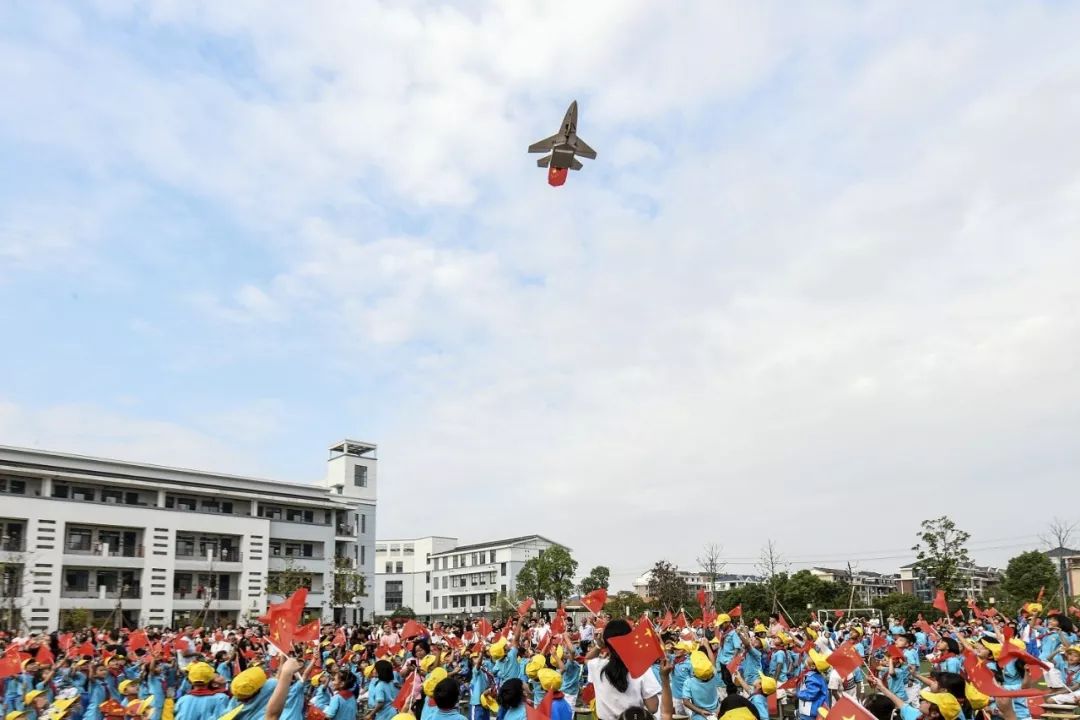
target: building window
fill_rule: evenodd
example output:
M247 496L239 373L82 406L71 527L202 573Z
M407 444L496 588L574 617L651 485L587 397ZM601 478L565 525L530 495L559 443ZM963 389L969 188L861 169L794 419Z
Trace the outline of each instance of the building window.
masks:
M26 480L12 477L0 477L0 492L22 495L26 493Z
M395 565L395 572L399 574L403 573L403 562L401 561L397 561Z
M69 486L61 483L54 483L52 491L52 497L57 498L68 498L69 494ZM4 482L1 479L0 482Z
M430 571L429 571L425 573L425 583L430 584L431 580L431 575Z
M122 491L114 489L106 488L102 490L102 502L113 504L118 504L122 503L123 495Z
M68 531L66 544L67 550L72 551L89 552L91 549L91 529L73 528Z
M448 578L447 576L443 576L442 581L442 589L447 589L448 587Z
M501 572L500 574L505 577L507 573L507 563L503 562L502 564L501 562Z
M72 489L72 499L75 500L91 502L94 501L94 488L75 486Z
M357 487L362 487L366 488L368 483L367 478L367 467L363 465L356 465L354 468L354 485Z
M385 567L385 574L391 574L392 572L392 568L393 564L390 562L386 562Z
M426 590L428 591L425 591L425 602L430 602L431 597L429 596L431 595L430 590Z
M386 586L385 607L389 610L395 610L403 606L403 581L387 581Z
M366 564L366 546L360 544L359 549L360 554L359 557L359 561L361 565Z
M361 535L366 533L366 514L359 514L359 523Z
M70 570L65 572L64 577L64 591L69 592L87 592L89 588L89 570Z
M489 563L493 564L494 563L496 562L496 555L494 550L489 551Z

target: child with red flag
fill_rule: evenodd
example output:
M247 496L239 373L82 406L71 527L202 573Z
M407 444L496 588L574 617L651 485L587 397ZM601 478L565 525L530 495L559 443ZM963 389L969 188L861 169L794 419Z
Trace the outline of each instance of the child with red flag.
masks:
M644 707L647 712L655 714L658 710L661 687L655 676L650 670L652 663L657 657L656 652L659 642L654 637L650 640L645 627L632 628L626 619L616 619L608 622L604 629L602 640L588 652L586 663L589 677L595 688L596 713L598 720L617 720L624 711L632 707ZM607 658L600 658L600 651L603 646L611 650ZM631 664L640 671L636 676L628 668Z

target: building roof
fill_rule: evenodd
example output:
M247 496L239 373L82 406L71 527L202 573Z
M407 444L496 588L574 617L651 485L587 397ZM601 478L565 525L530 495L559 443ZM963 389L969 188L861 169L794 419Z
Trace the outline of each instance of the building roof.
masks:
M569 549L569 547L562 544L539 535L530 535L503 539L465 545L461 545L451 549L432 554L433 557L443 555L449 555L464 552L488 548L510 546L522 544L528 541L540 540Z
M1061 546L1045 552L1043 554L1053 558L1063 558L1076 557L1080 556L1080 550L1074 550Z

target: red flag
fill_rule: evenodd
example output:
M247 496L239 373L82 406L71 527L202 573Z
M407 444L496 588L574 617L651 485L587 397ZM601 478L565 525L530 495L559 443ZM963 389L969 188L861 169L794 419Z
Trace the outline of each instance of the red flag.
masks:
M407 708L411 706L413 700L418 696L421 686L421 681L419 673L414 672L407 676L404 681L401 688L392 704L397 709L402 713Z
M598 588L582 597L580 602L594 614L599 614L603 609L607 601L607 591L602 588Z
M56 661L51 651L47 645L41 645L38 650L35 659L39 665L51 665Z
M648 620L644 619L636 625L630 634L611 638L607 640L629 671L631 677L636 678L644 674L655 661L663 657L664 653L657 634Z
M737 618L742 616L742 608L740 603L730 610L727 614L732 618Z
M976 617L976 618L981 619L985 617L986 613L978 607L977 602L973 599L968 599L968 607L972 610Z
M343 627L339 627L336 631L331 644L335 647L344 647L347 643L347 638Z
M926 620L921 619L915 623L915 627L921 630L928 635L931 640L936 642L940 637L938 633L934 629Z
M789 690L798 687L809 671L809 668L804 668L799 675L790 679L779 686L779 689Z
M318 642L321 632L321 623L319 619L316 619L300 627L295 632L293 638L294 642L305 643L313 643Z
M417 621L413 620L408 620L405 624L400 632L401 639L407 639L423 635L423 629Z
M998 658L996 661L999 667L1003 667L1012 660L1017 659L1023 660L1026 664L1035 668L1045 668L1049 666L1041 660L1031 655L1024 650L1014 645L1011 641L1013 637L1013 632L1012 628L1006 627L1003 631L1003 635L1004 641Z
M21 663L18 657L9 656L5 654L4 658L0 658L0 679L15 676L21 674Z
M326 714L313 703L309 703L303 720L326 720Z
M845 614L845 610L836 610L834 614L837 619L839 619L843 618Z
M704 610L701 620L703 625L713 625L718 617L718 614L715 608L709 607Z
M1047 694L1045 689L1036 688L1008 690L998 685L991 670L983 663L979 661L973 652L967 651L964 664L968 680L978 690L984 694L994 698L1027 697L1034 697Z
M69 650L73 640L73 633L65 633L58 636L57 640L59 649L65 652Z
M268 639L277 649L286 654L291 654L294 636L299 624L301 615L305 606L308 593L307 588L302 587L279 604L271 605L268 610L267 616L269 620L269 634Z
M533 606L535 601L531 598L525 598L525 600L518 606L517 611L519 617L523 617L528 614Z
M663 630L669 627L674 623L674 619L671 611L669 609L665 614L660 622L660 629Z
M128 640L128 649L133 652L139 649L149 647L149 641L145 631L139 629L130 633Z
M956 618L963 619L963 614L962 610L958 610L953 613L953 614Z
M906 659L902 651L895 645L889 645L886 652L887 655L895 660L906 662Z
M726 666L729 672L733 675L737 673L745 655L745 651L739 651Z
M875 716L860 704L849 697L845 695L829 708L829 714L840 713L834 717L842 718L849 720L876 720Z
M855 672L862 664L863 660L851 642L844 642L835 649L827 658L829 665L836 669L842 678L846 678Z
M886 637L882 634L878 633L871 636L870 649L872 652L883 648L888 644Z
M696 593L698 604L703 609L706 605L706 593L704 589L699 589Z
M582 707L588 707L590 703L595 697L595 686L590 681L581 691L578 698Z
M687 619L684 612L680 611L680 613L676 617L674 621L675 626L680 629L686 629L688 626Z
M945 615L949 615L949 611L945 590L938 590L935 598L933 602L933 607L941 612Z
M790 631L790 626L785 618L783 613L781 613L778 618L778 624L786 630Z
M550 630L552 634L563 634L566 630L566 614L565 609L561 606L559 606L553 619L550 625Z

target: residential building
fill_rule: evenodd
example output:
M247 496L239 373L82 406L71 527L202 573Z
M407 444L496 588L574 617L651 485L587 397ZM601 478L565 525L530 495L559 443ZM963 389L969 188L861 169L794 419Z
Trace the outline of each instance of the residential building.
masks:
M960 569L960 574L955 593L959 599L977 599L988 598L1002 579L1003 572L996 568L972 564ZM915 595L925 602L931 602L936 594L934 579L914 563L901 566L897 584L899 592Z
M714 578L710 589L710 578L708 574L700 571L677 570L678 574L686 581L689 590L692 595L701 590L708 592L721 592L763 582L763 578L753 575L731 574L719 574ZM651 571L647 571L633 582L633 591L643 598L648 598L648 586L651 579Z
M870 571L853 570L813 567L808 571L813 575L827 582L840 582L850 585L854 590L852 598L854 602L861 603L868 607L872 605L875 600L897 591L897 583L900 575L892 574L888 575Z
M1064 590L1065 597L1070 598L1080 593L1080 551L1060 546L1044 553L1053 561L1060 577L1063 587L1056 588L1054 592L1047 588L1047 594L1051 596Z
M458 544L457 538L429 536L424 538L384 540L377 540L375 548L375 578L374 613L379 616L390 615L402 607L410 608L417 616L426 617L432 615L432 555L454 549Z
M328 620L354 621L371 616L374 598L333 592L335 577L355 579L358 574L370 589L374 584L374 546L377 490L376 445L348 440L332 445L324 479L315 484L284 482L0 445L0 590L0 625L40 631L53 631L75 610L88 612L90 623L100 626L122 620L126 626L182 626L188 624L237 624L260 614L280 597L267 594L268 585L285 572L296 573L309 588L307 613Z

